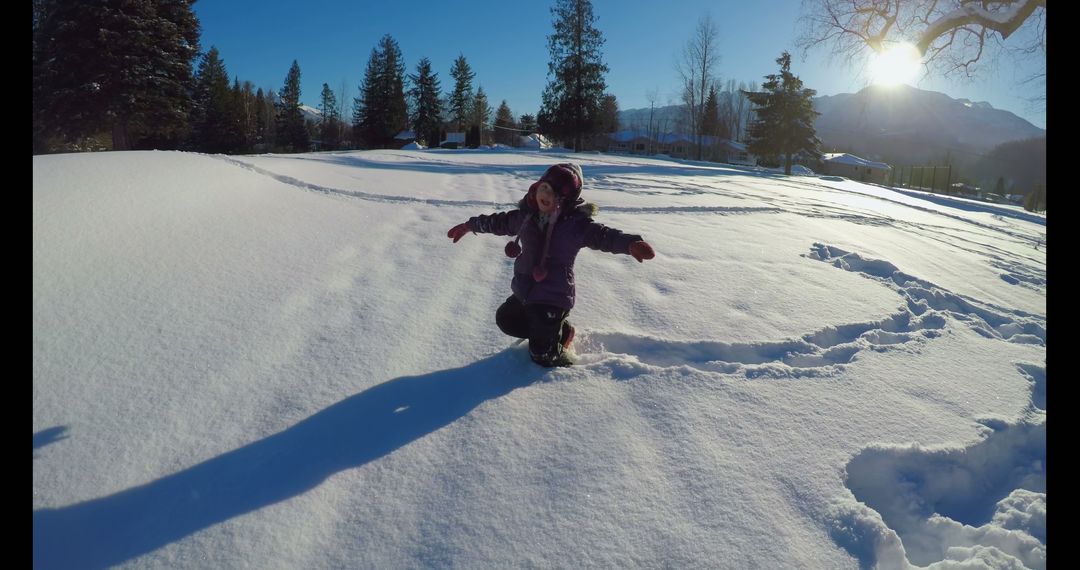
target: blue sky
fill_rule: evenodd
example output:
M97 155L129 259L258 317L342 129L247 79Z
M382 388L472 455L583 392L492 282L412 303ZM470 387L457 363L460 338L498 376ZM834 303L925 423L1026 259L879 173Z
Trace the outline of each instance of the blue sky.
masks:
M351 114L351 100L355 96L372 49L383 35L390 34L400 45L408 73L414 73L419 58L429 58L445 92L451 89L450 65L461 53L475 72L474 86L482 86L494 109L504 98L515 116L539 111L541 93L547 81L547 37L552 31L550 8L553 2L525 0L471 0L453 3L422 0L411 2L326 1L305 5L295 2L234 0L224 1L203 0L194 5L202 26L202 50L217 46L230 75L267 89L280 90L294 58L301 66L303 103L317 108L323 83L327 83L339 97L344 82ZM593 0L596 24L605 37L603 60L611 68L606 77L609 92L616 94L621 109L648 107L647 91L658 90L660 105L675 103L678 83L674 62L702 16L709 13L718 25L721 60L716 70L722 79L763 82L764 76L777 70L775 60L785 48L793 54L793 72L820 95L856 92L868 84L869 79L840 61L829 62L825 50L810 53L805 61L794 45L800 0L756 0L752 2L723 2L715 0ZM1014 113L1045 129L1045 110L1028 104L1029 87L1017 85L1025 70L1002 64L977 81L921 79L914 86L989 104Z

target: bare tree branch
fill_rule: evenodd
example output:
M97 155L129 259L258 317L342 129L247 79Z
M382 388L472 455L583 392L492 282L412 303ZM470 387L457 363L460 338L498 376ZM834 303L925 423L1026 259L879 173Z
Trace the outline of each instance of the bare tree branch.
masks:
M803 12L799 19L802 31L796 42L804 56L813 48L829 47L832 56L843 56L852 61L867 48L881 52L891 43L909 42L917 47L925 65L938 67L943 76L957 70L972 71L975 63L987 56L987 48L990 43L1007 39L1030 21L1036 37L1029 48L1045 45L1045 27L1042 23L1047 0L803 0ZM992 37L995 31L999 39Z
M982 7L984 3L973 0L961 0L961 5L958 9L941 16L929 24L919 36L915 44L920 53L924 53L937 38L950 30L963 27L969 24L976 24L982 28L998 32L1004 40L1014 33L1038 8L1045 8L1046 0L1029 0L990 2L985 2L986 5L994 5L1005 6L1004 10L992 11Z

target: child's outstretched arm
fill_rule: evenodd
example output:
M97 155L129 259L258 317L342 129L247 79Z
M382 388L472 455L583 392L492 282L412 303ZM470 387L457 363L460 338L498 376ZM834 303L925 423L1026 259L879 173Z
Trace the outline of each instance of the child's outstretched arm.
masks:
M519 209L505 212L499 212L494 214L474 216L467 221L450 229L447 235L455 243L470 231L476 233L490 233L496 235L516 235L524 219L528 214L524 211Z
M646 242L641 240L630 242L629 251L630 255L634 257L639 263L646 259L652 259L655 257L655 253L651 246Z
M655 255L654 249L637 234L627 234L621 231L590 220L585 231L583 241L585 246L593 249L611 253L618 253L632 255L637 261L642 262L647 259L653 259Z
M468 222L464 222L466 223L459 224L455 226L448 231L447 236L453 240L454 244L467 234L471 229Z

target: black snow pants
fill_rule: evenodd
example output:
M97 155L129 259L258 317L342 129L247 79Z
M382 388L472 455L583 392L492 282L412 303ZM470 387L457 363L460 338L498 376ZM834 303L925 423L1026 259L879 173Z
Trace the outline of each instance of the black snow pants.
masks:
M514 337L528 339L530 355L535 362L543 366L557 366L564 363L562 340L569 324L566 320L569 312L559 307L543 304L525 304L512 295L496 310L496 324L506 334Z

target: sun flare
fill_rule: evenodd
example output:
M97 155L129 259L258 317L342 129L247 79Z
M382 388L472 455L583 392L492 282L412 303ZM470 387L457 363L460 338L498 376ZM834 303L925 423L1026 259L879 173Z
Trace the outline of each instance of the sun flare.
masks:
M909 43L903 43L892 46L881 53L876 52L871 55L870 68L872 83L877 85L893 86L908 83L917 76L921 66L921 58L917 49Z

